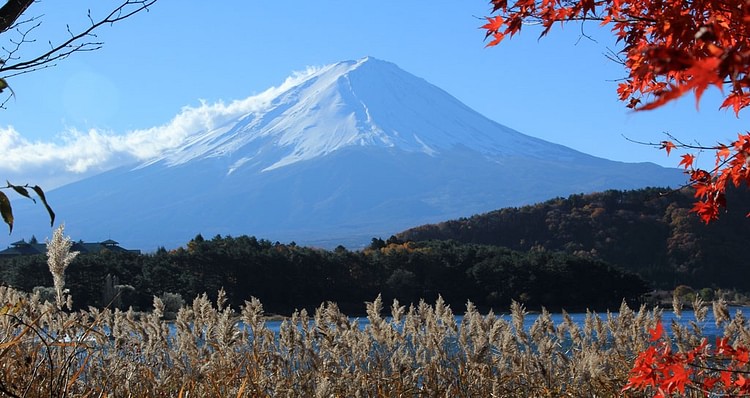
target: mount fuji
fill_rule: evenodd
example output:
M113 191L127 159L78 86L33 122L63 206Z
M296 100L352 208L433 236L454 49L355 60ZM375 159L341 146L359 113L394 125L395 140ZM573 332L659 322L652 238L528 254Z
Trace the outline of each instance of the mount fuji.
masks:
M522 205L576 193L615 189L633 189L648 186L675 186L685 181L682 172L648 163L630 164L601 159L520 133L484 117L439 88L384 61L370 57L321 67L240 116L216 118L212 128L191 132L183 143L145 162L118 168L50 191L47 197L72 238L93 241L113 238L126 247L148 250L181 246L198 233L206 237L244 234L274 240L329 247L341 244L351 247L361 246L375 236L386 236L410 227L493 210L502 207ZM16 236L47 236L43 209L16 201Z

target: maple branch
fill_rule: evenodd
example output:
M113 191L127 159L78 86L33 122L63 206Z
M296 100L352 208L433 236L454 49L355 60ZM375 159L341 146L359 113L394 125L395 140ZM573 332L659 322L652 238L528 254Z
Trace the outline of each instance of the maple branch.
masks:
M750 371L731 369L723 368L719 368L688 362L687 365L693 367L700 369L705 370L716 372L721 372L728 371L732 373L743 374L750 374ZM731 361L731 358L712 358L715 360Z
M706 147L699 144L698 145L686 144L681 141L669 133L663 133L673 141L677 143L674 147L676 148L697 150L701 152L705 150L712 150L716 151L721 149L725 146ZM737 158L738 152L717 163L714 168L709 171L705 171L710 175L715 175L725 166L733 160ZM628 141L641 145L651 146L658 149L664 149L664 142L656 143L644 142L635 140L628 137L623 134L622 136ZM690 180L689 182L669 191L666 195L671 194L684 188L693 187L701 181ZM690 168L694 171L698 171L702 169L699 169Z
M678 148L696 150L700 151L709 150L718 150L723 148L725 146L719 145L710 147L697 144L686 144L682 142L670 133L664 133L672 142L676 143L675 147ZM658 143L649 142L645 142L632 139L622 134L622 137L628 141L634 143L641 145L650 146L654 147L658 149L663 149L663 141Z
M577 44L576 45L580 43L581 38L586 38L595 43L598 43L594 38L589 35L585 33L584 29L584 25L586 24L580 24L580 30L581 34L575 44Z
M727 372L738 374L750 374L750 371L740 370L736 369L720 368L698 364L692 362L688 362L687 365L698 369L705 370L718 373ZM694 382L689 382L685 386L692 389L703 393L707 396L730 397L750 397L750 394L739 394L734 393L718 394L714 392L698 387ZM712 358L715 360L731 361L731 358Z
M578 15L570 15L562 18L554 17L538 12L538 10L544 8L544 2L535 2L532 12L526 11L521 7L514 5L501 14L507 15L512 14L523 14L525 18L533 19L537 22L547 21L555 23L560 22L577 21L584 22L588 20L601 22L606 21L632 24L638 22L645 22L655 24L660 20L641 14L632 14L628 13L623 17L612 17L608 18L600 14L600 9L608 3L604 1L596 2L594 8L585 12L585 14ZM558 8L573 8L578 1L567 1Z
M708 150L717 151L725 148L728 146L720 145L709 147L698 144L695 145L691 144L686 144L681 141L670 133L663 133L674 143L676 143L673 148L687 149L696 150L700 152ZM737 157L739 153L736 153L717 163L716 166L708 173L714 174L729 162ZM664 148L664 142L656 143L650 143L637 141L629 138L623 135L624 138L629 141L637 144L651 146L660 149ZM733 146L735 142L731 142L729 146Z
M731 393L727 393L723 394L710 391L700 388L692 383L686 383L685 386L695 391L701 392L706 396L719 397L750 397L750 394L741 394L739 395Z
M606 58L611 61L625 66L626 62L622 57L618 55L622 52L617 52L612 49L608 47L607 48L607 52L604 53L605 58ZM619 80L628 80L625 78L621 79Z

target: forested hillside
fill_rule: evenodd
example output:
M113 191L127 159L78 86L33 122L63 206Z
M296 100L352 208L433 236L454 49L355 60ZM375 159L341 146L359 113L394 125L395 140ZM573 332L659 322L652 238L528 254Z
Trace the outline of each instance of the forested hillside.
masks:
M180 297L187 302L206 291L213 298L220 288L224 288L233 307L237 308L252 296L260 298L268 312L288 314L295 309L313 309L326 301L335 301L347 314L363 313L365 301L371 301L380 293L388 303L396 297L402 304L417 303L421 298L433 303L439 295L457 310L463 309L468 299L483 309L505 310L514 299L524 302L531 309L587 309L618 308L624 298L634 304L648 288L639 277L615 269L602 261L564 254L539 251L524 253L499 247L451 242L426 242L416 243L374 239L370 247L360 251L349 251L342 247L329 251L267 241L245 236L235 238L217 236L209 241L198 236L182 248L172 251L161 250L149 255L109 252L77 256L66 272L66 287L70 289L75 307L104 306L150 308L153 296ZM27 291L52 284L45 256L16 256L0 263L0 282Z
M650 188L633 191L615 191L558 198L534 205L517 208L507 208L480 215L411 229L397 235L401 240L454 240L465 243L488 244L524 251L541 248L604 261L638 273L655 287L670 289L681 283L695 287L734 288L745 291L750 290L750 279L738 276L747 274L749 265L744 255L750 236L750 220L746 216L750 210L750 194L744 189L728 192L732 206L719 220L707 225L703 224L695 214L690 212L694 199L690 190L668 192L664 189Z

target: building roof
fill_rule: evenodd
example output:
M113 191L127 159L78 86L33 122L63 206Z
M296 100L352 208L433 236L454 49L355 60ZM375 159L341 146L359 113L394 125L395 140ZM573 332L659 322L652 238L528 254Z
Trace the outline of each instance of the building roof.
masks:
M27 242L22 239L22 240L11 243L11 247L8 248L0 252L0 256L10 256L27 255L46 254L46 244L41 244L35 241L31 242Z
M85 254L99 253L105 250L119 252L127 252L140 253L140 250L131 250L120 247L118 242L110 239L100 242L85 242L81 241L73 243L70 250L79 252ZM46 243L36 243L36 239L32 241L35 243L30 243L23 240L11 243L7 249L0 251L0 257L5 257L25 255L33 255L46 254L47 250Z

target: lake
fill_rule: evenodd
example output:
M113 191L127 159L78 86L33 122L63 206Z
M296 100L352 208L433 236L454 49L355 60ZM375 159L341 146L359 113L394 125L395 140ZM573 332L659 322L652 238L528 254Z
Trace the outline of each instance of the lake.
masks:
M669 325L674 321L680 324L686 325L696 320L695 315L693 311L683 311L681 316L677 317L670 308L662 313L662 322L665 327L665 331L669 331ZM723 328L718 328L715 323L713 312L709 309L704 321L697 323L703 331L703 335L707 337L714 336L720 336L723 332ZM731 316L734 316L737 311L741 312L745 318L750 319L750 307L731 306L729 310ZM264 323L267 328L275 333L279 332L283 320L269 320ZM539 316L539 313L528 313L524 320L524 325L526 329L530 328ZM586 313L569 313L572 320L581 327L584 324ZM363 329L369 324L369 320L365 317L351 317L351 321L356 320L360 328ZM563 317L562 313L552 313L551 317L556 326L563 322ZM504 314L499 315L499 317L506 320L510 321L510 315ZM455 319L460 326L463 316L458 314ZM597 313L602 319L606 319L607 313ZM611 313L615 316L619 314L616 312Z

